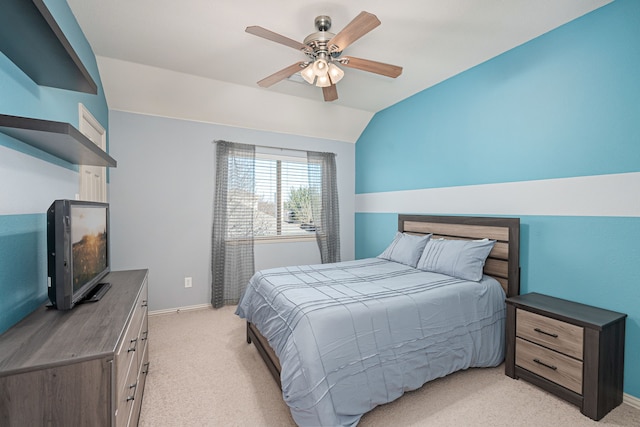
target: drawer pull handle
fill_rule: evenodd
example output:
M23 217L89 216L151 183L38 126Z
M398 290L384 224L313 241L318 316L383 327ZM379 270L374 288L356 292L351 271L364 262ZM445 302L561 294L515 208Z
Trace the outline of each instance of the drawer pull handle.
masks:
M557 367L552 365L549 365L543 362L536 358L537 359L533 359L534 362L541 365L553 370L557 370Z
M558 335L553 333L546 332L538 328L535 328L534 331L540 333L554 338L558 338Z
M137 382L129 385L129 389L133 389L133 395L127 397L126 400L127 402L132 401L135 399L135 391L137 387Z
M128 348L127 352L136 351L137 339L137 338L130 340L130 343L133 345Z
M141 307L147 307L148 305L148 304L147 300L142 300Z

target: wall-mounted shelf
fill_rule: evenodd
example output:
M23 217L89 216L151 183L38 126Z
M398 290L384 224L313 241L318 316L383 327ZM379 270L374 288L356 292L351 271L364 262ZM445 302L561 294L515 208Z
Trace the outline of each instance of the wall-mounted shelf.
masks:
M23 142L73 164L109 167L117 167L117 162L74 127L67 123L0 114L0 132L4 133Z
M97 85L87 70L42 0L3 0L0 16L0 50L16 65L21 69L38 85L65 89L93 94L97 94Z

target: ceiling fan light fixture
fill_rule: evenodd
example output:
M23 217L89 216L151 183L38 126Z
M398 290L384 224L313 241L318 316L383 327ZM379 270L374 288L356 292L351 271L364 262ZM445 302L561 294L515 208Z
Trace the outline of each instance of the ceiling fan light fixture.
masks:
M305 81L310 84L314 84L314 82L316 75L314 71L313 64L311 64L307 66L307 67L300 71L301 76L302 76Z
M328 65L327 61L323 58L322 57L317 59L316 60L313 65L313 69L317 77L325 76L327 73L328 69Z
M321 76L318 76L316 83L316 86L319 87L328 87L332 84L328 74L325 74Z
M344 76L344 71L337 66L333 63L329 63L328 68L328 73L332 83L335 84L339 82Z
M307 57L306 61L299 61L259 81L258 85L266 88L285 79L291 79L299 74L308 84L323 88L323 97L326 102L338 100L336 85L343 78L345 73L339 65L345 66L393 78L400 76L403 68L394 65L353 57L345 57L339 59L345 48L380 25L380 21L374 14L363 11L336 34L329 32L331 25L331 18L324 15L316 17L315 24L317 31L307 36L302 43L259 26L249 26L244 30L248 33L293 48L303 53Z

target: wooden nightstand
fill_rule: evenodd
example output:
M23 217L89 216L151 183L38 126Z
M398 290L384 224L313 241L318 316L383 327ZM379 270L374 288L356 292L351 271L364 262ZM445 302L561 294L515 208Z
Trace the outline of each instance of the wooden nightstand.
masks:
M626 314L611 311L535 293L507 298L507 316L505 373L510 377L524 379L578 406L583 414L597 421L622 402L623 391L625 325Z

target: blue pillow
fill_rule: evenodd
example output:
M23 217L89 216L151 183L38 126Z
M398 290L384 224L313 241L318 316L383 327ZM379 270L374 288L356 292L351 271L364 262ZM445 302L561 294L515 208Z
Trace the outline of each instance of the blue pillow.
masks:
M413 235L397 232L392 242L378 258L380 258L408 265L415 268L424 248L431 236L432 235Z
M474 281L481 281L485 262L496 241L487 239L479 241L458 240L432 239L427 242L416 268L426 271L440 273L462 279Z

